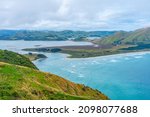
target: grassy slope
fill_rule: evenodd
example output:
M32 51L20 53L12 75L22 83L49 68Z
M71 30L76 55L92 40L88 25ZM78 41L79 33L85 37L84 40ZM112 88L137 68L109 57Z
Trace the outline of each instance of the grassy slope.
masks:
M7 62L7 63L19 65L28 67L32 68L37 69L37 68L29 59L22 55L18 54L17 53L5 50L0 50L0 61L3 62Z
M143 29L139 29L135 31L133 31L124 41L123 39L123 43L135 43L136 44L141 43L145 44L146 43L150 43L150 28L141 28Z
M99 44L103 44L101 45L105 44L103 45L112 44L118 44L116 45L121 44L140 44L138 43L142 44L146 44L148 43L149 45L150 41L150 28L148 27L149 28L144 28L140 29L130 32L126 32L122 31L118 32L111 36L106 37L101 40L99 40L96 42L94 43Z
M99 41L100 40L96 40L97 42L95 43L100 44L106 45L109 44L116 44L120 42L127 37L128 33L124 31L119 31L121 32L117 32L113 35L107 37Z
M107 97L98 91L90 88L83 85L73 83L58 76L48 73L41 72L37 70L26 67L0 62L0 99L47 99L73 99L108 99Z

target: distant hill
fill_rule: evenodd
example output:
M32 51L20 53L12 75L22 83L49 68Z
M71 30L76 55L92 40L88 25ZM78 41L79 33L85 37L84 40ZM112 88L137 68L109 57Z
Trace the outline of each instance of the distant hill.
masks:
M122 40L123 40L127 37L128 33L128 32L123 31L119 31L118 33L117 31L114 35L110 36L104 38L99 41L100 40L96 40L97 42L97 43L105 45L110 44L120 44Z
M34 69L38 69L37 68L29 59L22 55L18 54L17 53L5 50L0 50L0 62L4 62L12 64L24 66L29 67Z
M121 31L117 32L114 34L110 36L106 37L99 41L98 39L97 42L95 43L107 45L108 44L116 45L125 44L131 44L135 45L142 44L150 44L150 27L146 28L144 28L129 32Z
M88 100L93 99L104 99L102 100L108 99L106 96L97 90L94 90L90 88L83 85L73 83L58 76L48 73L43 72L27 67L20 66L6 63L2 62L0 62L0 99L13 100L39 100L80 100L84 99Z
M83 31L73 31L69 30L61 31L39 31L23 30L0 30L0 40L40 40L47 41L45 40L50 41L57 41L55 40L59 41L71 39L79 40L83 38L90 37L103 37L114 34L116 32L114 31L91 31L87 32Z
M130 34L126 37L128 38L125 38L122 42L122 43L126 43L129 44L127 43L131 44L129 43L134 44L149 44L150 42L150 27L146 28L144 28L136 30L132 32L130 32Z

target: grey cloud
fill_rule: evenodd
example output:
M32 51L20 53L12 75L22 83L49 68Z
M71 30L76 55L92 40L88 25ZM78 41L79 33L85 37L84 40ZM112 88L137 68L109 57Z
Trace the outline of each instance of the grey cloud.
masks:
M132 30L138 28L139 28L150 25L149 20L150 22L150 7L149 0L94 0L0 0L0 23L1 21L0 28L3 29L7 28L10 29L38 29L61 30L67 29L80 30L118 30L122 29L127 30Z

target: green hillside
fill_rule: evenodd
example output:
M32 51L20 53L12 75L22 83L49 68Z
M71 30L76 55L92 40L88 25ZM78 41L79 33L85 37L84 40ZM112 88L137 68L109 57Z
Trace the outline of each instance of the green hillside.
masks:
M123 40L127 37L128 33L124 31L118 31L120 32L116 32L114 35L106 37L99 41L99 40L96 41L100 44L106 45L109 44L120 44L122 40Z
M130 44L136 45L141 44L149 44L150 42L150 27L146 28L139 29L131 32L120 31L115 33L114 35L106 37L99 41L99 40L96 42L97 44L104 45L112 44L113 45Z
M108 99L105 95L98 91L90 88L83 85L73 83L58 76L48 73L43 72L27 67L20 66L6 63L2 62L0 62L0 99L15 100L23 99L28 100L40 100L38 99L47 100L56 100L60 99L67 100L72 100L91 99Z
M18 54L17 53L5 50L0 50L0 62L6 62L7 63L19 65L29 67L34 69L38 69L37 68L29 59L22 55Z
M150 28L141 28L143 29L139 29L135 31L134 31L126 38L121 42L124 43L129 44L127 43L131 44L129 43L134 44L149 44L150 42Z

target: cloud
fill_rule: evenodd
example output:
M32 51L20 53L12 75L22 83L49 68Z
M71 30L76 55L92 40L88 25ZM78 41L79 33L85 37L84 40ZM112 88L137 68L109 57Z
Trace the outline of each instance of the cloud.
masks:
M63 30L67 29L76 30L133 30L138 28L150 26L150 7L149 0L93 0L0 0L0 28L3 29L35 29L40 30L44 29L53 30Z
M60 4L60 8L58 10L58 14L61 16L66 16L68 14L70 7L70 0L63 0L61 6Z

